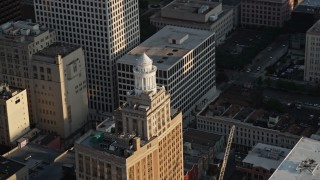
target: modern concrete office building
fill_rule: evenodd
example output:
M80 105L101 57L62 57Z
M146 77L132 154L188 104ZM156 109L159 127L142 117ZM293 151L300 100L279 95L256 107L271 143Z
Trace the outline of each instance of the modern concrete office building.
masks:
M22 21L15 22L10 22L0 25L0 60L1 64L0 71L0 82L3 82L15 87L27 89L28 100L30 120L31 124L36 123L36 112L33 107L36 105L32 102L33 96L33 92L31 88L33 88L33 83L32 81L33 77L31 74L31 61L32 55L48 46L53 43L54 43L56 39L55 32L39 26L39 24Z
M92 120L102 120L107 115L112 113L119 105L117 92L116 65L116 60L118 59L140 43L140 37L138 4L138 0L122 0L116 1L102 0L98 1L86 0L35 0L36 21L56 31L58 35L59 42L83 46L85 53L88 85L89 105Z
M320 20L319 20L307 31L306 35L305 52L305 62L304 66L305 70L304 75L304 80L319 83L320 81L320 63L319 65L320 57L320 50L319 52L320 45L319 40L320 42Z
M136 66L133 69L135 81L135 86L134 90L129 91L127 95L127 102L117 109L114 116L115 126L115 131L111 133L95 131L91 131L86 134L75 143L76 161L76 169L77 179L97 178L114 180L145 179L153 180L158 179L162 179L179 180L183 179L183 156L182 133L182 114L170 109L170 94L166 91L164 86L156 86L156 75L157 67L153 65L151 59L144 55L136 62Z
M284 23L290 19L290 15L294 5L294 0L241 0L241 25L243 26L256 27L262 26L267 27L280 27L284 26Z
M236 8L230 6L222 5L222 3L203 0L189 0L187 1L175 0L169 4L161 9L161 12L155 13L150 19L151 24L160 29L167 25L170 25L182 27L186 27L196 29L207 30L215 33L216 46L223 42L229 32L230 33L234 28L237 24L237 15Z
M191 111L213 97L216 91L215 80L215 42L214 33L208 31L172 26L166 26L123 57L117 61L119 85L119 93L120 103L126 102L126 92L134 88L134 78L132 70L136 63L138 61L142 58L152 58L157 69L157 83L163 84L172 97L171 106L177 110L182 111L184 118L191 117Z
M27 94L25 89L21 89L10 87L8 85L2 84L0 86L0 144L8 146L16 146L16 140L28 132L30 128L29 123L28 105L27 98Z
M52 132L56 133L65 139L67 139L81 128L87 123L88 115L88 107L87 92L86 75L84 53L81 47L57 43L55 43L40 51L33 55L32 60L32 71L34 99L36 106L38 122L38 127L46 132Z
M19 0L1 0L0 3L0 24L2 24L9 21L16 21L21 19L22 18L21 5L21 1Z

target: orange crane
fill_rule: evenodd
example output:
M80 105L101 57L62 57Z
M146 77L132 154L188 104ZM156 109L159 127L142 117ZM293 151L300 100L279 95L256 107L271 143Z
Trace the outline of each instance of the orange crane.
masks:
M227 163L227 162L229 155L233 139L235 129L235 125L233 125L230 130L230 131L227 143L226 149L225 151L223 160L222 165L220 170L219 179L217 180L222 180L224 179L224 175Z

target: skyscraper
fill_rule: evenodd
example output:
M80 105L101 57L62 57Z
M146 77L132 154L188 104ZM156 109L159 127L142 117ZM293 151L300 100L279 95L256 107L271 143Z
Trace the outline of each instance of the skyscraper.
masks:
M9 21L13 21L20 20L21 18L21 1L19 0L1 0L0 3L0 24L2 24Z
M116 60L125 54L134 47L139 44L140 40L138 0L99 0L95 1L89 0L35 0L36 21L48 27L56 30L58 35L58 41L73 44L80 45L84 47L86 58L86 65L88 84L88 90L90 114L95 114L92 118L96 119L102 117L111 112L118 107L117 83L116 74Z
M110 133L105 132L91 131L86 134L75 143L76 161L76 169L77 179L82 179L95 178L116 180L117 179L135 179L158 180L168 179L173 180L179 180L183 179L183 157L182 134L182 114L170 109L170 95L163 86L156 86L156 75L157 67L152 65L152 61L147 55L143 54L137 61L136 65L133 69L135 80L135 88L127 93L127 102L121 106L115 112L115 131Z

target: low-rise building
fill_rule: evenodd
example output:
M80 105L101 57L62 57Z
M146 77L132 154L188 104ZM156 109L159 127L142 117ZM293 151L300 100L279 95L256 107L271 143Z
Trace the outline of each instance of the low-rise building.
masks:
M223 151L225 146L225 137L223 136L195 129L188 129L183 133L184 149L184 166L185 176L188 176L188 179L198 179L208 174L209 167L214 161L214 157L219 153Z
M11 87L5 84L1 84L0 87L0 144L8 146L16 146L16 140L29 131L30 127L29 120L28 107L27 94L25 89L22 89Z
M320 158L319 154L320 150L320 141L315 140L303 137L302 137L286 157L278 167L269 179L270 180L281 180L296 179L311 180L320 179Z
M216 45L218 45L223 42L227 35L235 28L238 12L236 7L224 5L220 2L215 2L203 0L191 0L185 1L179 0L175 0L163 8L162 7L161 12L155 13L150 19L151 24L160 29L167 25L170 25L182 27L186 27L196 29L207 30L215 33Z
M284 159L288 154L290 151L290 149L283 148L275 146L259 143L257 143L248 153L246 157L242 160L241 165L237 167L237 171L238 170L244 173L245 173L248 179L252 179L267 180L277 168Z
M1 156L0 157L0 179L13 180L29 180L29 171L26 165L23 164Z
M241 0L241 24L242 26L246 26L267 27L282 27L286 21L290 20L291 11L293 10L294 2L294 0Z
M142 58L150 58L154 60L154 64L157 68L157 73L156 82L160 84L164 85L165 89L170 93L172 98L171 103L171 107L183 113L184 119L188 119L191 115L192 110L200 106L216 95L215 70L215 45L214 33L207 31L180 27L172 26L166 26L127 54L117 61L119 98L122 105L126 100L127 91L128 91L134 88L134 78L132 70L138 60Z

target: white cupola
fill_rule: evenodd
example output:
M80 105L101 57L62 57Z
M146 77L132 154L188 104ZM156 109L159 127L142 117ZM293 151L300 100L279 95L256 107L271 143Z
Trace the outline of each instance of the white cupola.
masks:
M136 65L133 69L134 74L135 78L135 93L136 95L140 95L143 92L147 92L152 91L154 95L155 92L156 93L157 88L156 83L156 75L157 67L153 65L152 66L153 62L144 52L137 60L136 58Z

